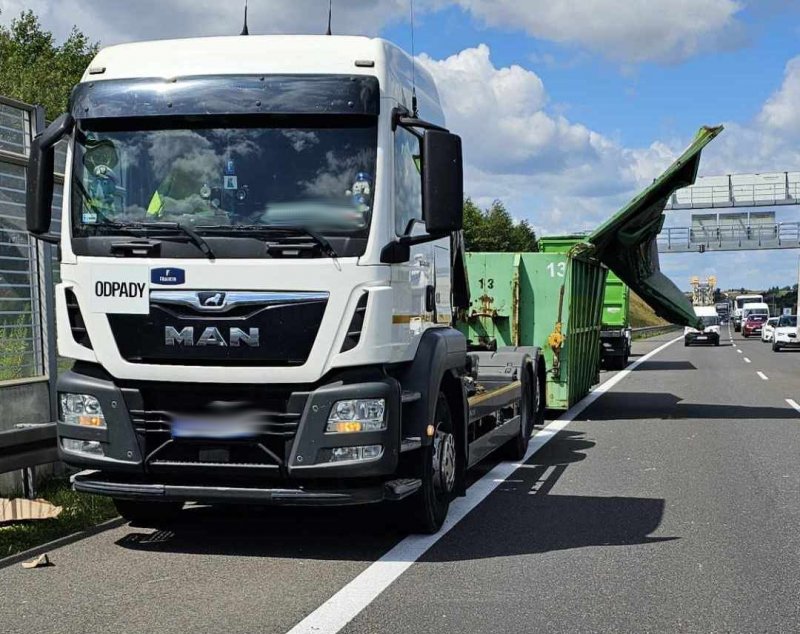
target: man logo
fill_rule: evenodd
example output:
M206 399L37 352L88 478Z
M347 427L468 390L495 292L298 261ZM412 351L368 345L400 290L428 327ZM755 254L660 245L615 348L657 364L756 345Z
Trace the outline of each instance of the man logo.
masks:
M184 327L180 330L172 326L166 326L164 332L164 341L166 346L201 347L238 347L242 346L255 347L260 347L260 333L258 328L249 328L246 333L243 329L234 327L229 329L227 339L221 330L215 327L206 327L200 335L196 336L194 327L190 326Z

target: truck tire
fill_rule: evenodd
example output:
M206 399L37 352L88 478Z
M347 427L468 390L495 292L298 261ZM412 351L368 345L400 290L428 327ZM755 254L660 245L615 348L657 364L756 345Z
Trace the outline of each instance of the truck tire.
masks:
M434 438L432 443L421 448L420 453L419 476L423 482L421 488L405 502L404 515L406 525L411 532L426 534L436 533L445 521L454 492L458 467L458 460L450 408L444 393L439 392L434 416Z
M541 371L536 374L536 390L534 403L535 411L535 416L534 425L541 427L545 426L545 421L547 405L546 378L546 370L542 359Z
M123 518L132 523L146 525L154 525L176 519L183 507L183 502L174 502L131 500L120 499L114 498L113 502L117 511Z
M520 429L518 434L503 447L504 459L515 461L522 460L526 455L531 435L534 425L538 398L537 397L538 387L533 378L533 373L529 364L527 364L523 373L521 385L522 397L520 401Z

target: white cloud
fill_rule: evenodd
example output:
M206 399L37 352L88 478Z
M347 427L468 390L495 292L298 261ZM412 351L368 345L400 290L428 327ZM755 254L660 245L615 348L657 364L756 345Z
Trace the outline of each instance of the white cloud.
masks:
M650 0L496 0L457 0L458 4L490 26L523 30L536 38L578 46L625 63L682 61L704 51L734 46L741 43L744 29L737 16L743 8L743 2L735 0L671 0L667 3Z
M480 204L486 204L496 197L502 199L515 216L528 218L537 230L551 233L590 228L598 224L668 165L676 155L675 150L662 143L639 149L628 149L581 124L550 112L547 93L541 80L533 71L517 66L495 67L488 46L479 45L442 60L420 55L420 63L434 75L451 129L462 136L466 163L466 191Z
M663 62L682 61L704 51L730 47L741 43L744 28L737 18L745 0L669 0L669 11L655 9L658 0L417 0L416 7L420 18L449 6L457 5L486 25L523 31L537 38L580 48L626 64L650 61ZM58 38L63 38L75 23L90 37L106 45L135 40L210 35L237 34L241 28L243 2L211 0L105 0L101 3L90 0L0 0L1 21L6 23L25 9L33 9ZM322 0L250 0L250 25L252 33L323 33L326 27L327 3ZM348 0L334 3L333 26L334 33L374 35L391 22L409 21L409 0Z
M800 134L800 55L788 61L785 69L783 83L779 90L772 95L764 105L758 117L759 122L767 129L779 131L783 134L789 134L796 135Z
M100 2L92 0L0 0L1 21L7 23L23 10L32 9L40 18L43 24L59 38L64 38L74 23L93 40L99 40L104 45L140 40L215 35L234 35L239 33L242 25L244 1L194 0L104 0ZM324 33L327 25L327 3L320 0L249 0L249 23L251 33ZM408 0L348 0L344 2L334 2L333 31L339 34L375 35L386 25L398 19L406 19L408 14Z

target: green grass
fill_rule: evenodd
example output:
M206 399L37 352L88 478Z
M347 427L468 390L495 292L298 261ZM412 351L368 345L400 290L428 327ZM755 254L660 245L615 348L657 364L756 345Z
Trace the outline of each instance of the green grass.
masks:
M74 492L66 479L54 479L44 483L37 489L37 497L64 508L56 519L37 520L0 526L0 559L64 536L92 527L117 515L112 502L109 498Z

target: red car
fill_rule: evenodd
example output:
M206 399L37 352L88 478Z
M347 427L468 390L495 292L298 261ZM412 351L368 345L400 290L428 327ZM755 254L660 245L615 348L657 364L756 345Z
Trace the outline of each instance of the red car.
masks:
M760 336L763 326L767 322L768 317L764 315L751 315L743 322L741 330L742 334L745 338L755 335Z

